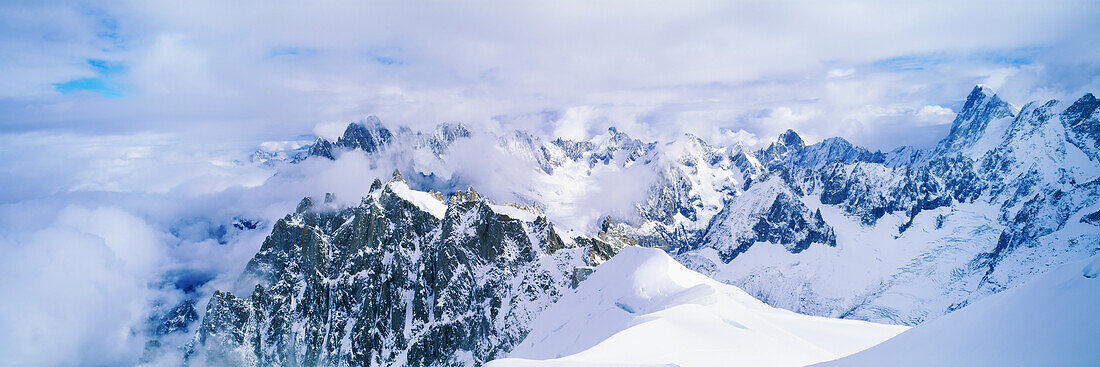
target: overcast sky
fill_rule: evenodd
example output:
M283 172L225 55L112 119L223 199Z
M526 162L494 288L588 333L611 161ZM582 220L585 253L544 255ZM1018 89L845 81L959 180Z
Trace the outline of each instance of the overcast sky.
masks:
M375 113L387 124L421 126L450 120L493 127L503 125L580 138L616 124L635 134L653 139L669 133L740 129L768 138L789 127L814 140L838 135L868 146L886 149L902 144L928 145L936 140L973 84L986 83L1014 103L1097 90L1100 4L1094 1L1038 2L1034 1L873 3L695 2L583 2L556 1L540 4L419 2L412 5L367 2L127 1L94 2L17 1L0 4L0 133L87 136L155 134L228 146L254 145L264 140L284 139Z
M969 90L980 82L1018 106L1035 99L1072 98L1100 90L1100 1L845 2L637 2L422 2L403 4L358 2L202 1L5 1L0 6L0 103L0 203L88 190L164 192L187 180L225 181L220 186L234 185L237 174L224 172L226 163L241 159L265 141L300 140L339 134L347 123L374 114L389 126L429 127L441 122L462 122L478 130L524 129L538 135L582 139L604 132L610 125L644 140L667 140L688 131L720 144L732 138L763 145L790 127L811 143L837 135L873 149L889 150L902 145L930 146L942 137Z

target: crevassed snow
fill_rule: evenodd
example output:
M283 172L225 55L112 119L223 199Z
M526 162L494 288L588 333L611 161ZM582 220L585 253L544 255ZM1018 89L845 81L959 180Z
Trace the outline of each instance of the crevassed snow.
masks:
M396 181L389 183L390 189L401 198L413 204L437 218L442 219L446 213L447 205L429 193L410 189L408 185L403 182Z
M1100 366L1100 278L1094 277L1100 265L1100 254L1087 260L1065 264L1018 287L990 296L952 313L914 328L870 349L821 366Z
M870 347L907 329L903 326L874 324L869 322L807 316L768 306L736 287L718 282L684 267L661 250L628 246L609 261L601 265L571 294L567 294L535 320L526 339L509 354L509 358L492 362L490 366L529 366L585 364L640 365L676 364L681 366L716 365L799 366L835 359Z

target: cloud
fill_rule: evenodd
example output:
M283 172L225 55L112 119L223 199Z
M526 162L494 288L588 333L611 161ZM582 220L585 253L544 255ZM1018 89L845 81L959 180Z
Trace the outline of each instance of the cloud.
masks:
M928 105L921 108L916 115L918 119L935 124L949 123L956 113L948 108L935 105Z
M830 69L826 75L827 78L838 78L847 76L851 75L855 73L855 68L848 68L846 69Z
M851 97L828 87L832 81L846 81L884 91L867 103L947 104L962 98L974 82L993 82L1011 90L1019 75L997 82L1007 72L1029 66L1058 70L1097 66L1088 45L1097 39L1090 27L1100 9L1092 1L1043 6L1028 2L927 2L907 4L844 2L838 4L738 3L698 3L669 7L661 4L558 2L553 5L466 7L455 4L415 7L369 2L269 5L201 1L182 6L167 2L92 2L79 7L60 3L7 4L2 14L9 30L0 41L16 51L2 61L8 101L0 101L5 130L55 130L75 127L89 133L129 133L152 130L191 137L216 129L228 139L264 141L308 132L319 122L348 121L371 113L398 124L422 127L446 120L488 125L505 117L592 107L594 113L650 124L661 135L685 118L763 135L770 129L740 122L758 110L804 103L824 113L845 114L864 107L836 102ZM129 69L120 79L133 87L120 102L55 94L52 85L83 79L94 90L95 72L84 65L90 59L124 63ZM1098 79L1084 72L1080 81L1053 87L1066 94ZM873 123L854 140L876 141ZM1045 72L1047 84L1060 84L1066 74ZM812 135L827 136L834 129L807 126ZM900 93L915 86L925 88L919 93ZM1025 91L1044 87L1030 82ZM518 126L537 131L544 126Z
M162 260L163 235L150 228L144 221L116 208L98 208L66 207L50 227L16 238L5 237L0 239L8 253L0 267L0 305L3 330L0 334L0 351L10 365L96 365L127 364L138 358L142 342L135 333L148 315L148 304L155 294L146 285L155 279L156 268Z
M590 106L581 106L570 108L565 110L561 118L554 122L555 127L553 131L553 135L564 139L577 140L584 140L592 135L589 129L589 124L596 116L597 110Z

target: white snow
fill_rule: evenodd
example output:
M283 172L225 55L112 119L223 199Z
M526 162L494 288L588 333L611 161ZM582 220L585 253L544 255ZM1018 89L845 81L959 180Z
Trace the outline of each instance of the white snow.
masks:
M1082 276L1089 278L1097 278L1100 274L1100 257L1094 257L1082 271Z
M509 358L492 362L490 366L532 366L580 364L645 365L674 364L682 366L715 365L800 366L835 359L867 348L906 330L904 326L884 325L867 322L807 316L768 306L736 287L721 283L683 267L661 250L628 246L612 259L601 265L573 293L565 295L536 319L527 338L509 354Z
M446 213L447 205L429 193L410 189L405 182L395 181L388 184L390 189L397 195L403 199L415 205L426 212L437 218L442 219Z
M531 222L537 219L538 215L529 211L514 207L505 205L489 204L490 208L495 212L524 222Z
M1100 255L1085 260L1065 264L1018 287L990 296L952 313L912 329L868 350L822 366L1100 366L1100 278L1085 276L1090 273L1095 275L1100 265Z
M854 318L899 324L914 323L940 314L928 314L929 310L946 309L956 294L963 294L975 285L969 282L959 282L955 269L965 268L975 253L992 250L1002 229L996 222L996 209L987 204L956 204L954 208L940 208L920 212L909 230L899 236L896 229L907 220L902 212L884 216L876 226L865 226L838 207L821 204L817 197L808 196L800 199L812 210L820 209L824 218L834 229L837 236L836 248L817 243L797 254L790 254L782 245L759 242L729 264L722 263L715 251L706 249L679 256L680 261L690 262L691 268L710 269L704 273L722 282L736 285L770 304L803 313L836 317L852 310L862 302L873 302L874 308L858 310ZM941 215L945 218L941 228L936 228L936 218Z

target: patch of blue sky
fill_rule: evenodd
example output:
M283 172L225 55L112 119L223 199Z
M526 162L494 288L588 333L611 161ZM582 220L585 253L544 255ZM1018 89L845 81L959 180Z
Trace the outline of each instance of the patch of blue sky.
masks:
M980 60L991 63L1005 65L1029 65L1034 63L1034 59L1041 53L1041 48L1021 48L1015 49L996 51L983 54Z
M269 55L270 57L289 56L308 56L316 54L316 50L308 48L285 46L281 46L279 47L275 47L271 49Z
M127 67L122 63L93 59L89 59L87 62L89 66L98 76L92 77L75 79L68 81L54 84L54 88L60 93L67 94L82 91L86 91L94 93L107 98L120 98L126 95L123 86L117 81L117 77L126 73Z
M948 58L944 55L940 54L920 54L918 55L908 55L889 58L877 61L873 64L887 69L897 71L902 71L925 70L947 62Z
M102 78L81 78L62 83L54 84L55 89L62 94L67 94L80 91L86 91L95 93L108 98L120 98L125 96L121 88L117 85Z
M373 59L377 62L384 65L404 65L404 61L402 61L396 58L387 56L377 56Z
M1041 49L1035 48L1018 48L976 53L967 55L954 55L943 53L932 53L897 56L877 61L874 65L895 71L915 71L933 69L944 64L955 62L965 62L969 63L978 62L1001 65L1011 65L1015 66L1032 64Z
M121 75L127 71L127 67L123 64L119 62L114 62L102 60L90 59L87 62L97 74L106 77Z

